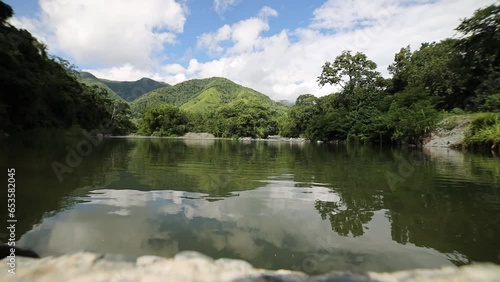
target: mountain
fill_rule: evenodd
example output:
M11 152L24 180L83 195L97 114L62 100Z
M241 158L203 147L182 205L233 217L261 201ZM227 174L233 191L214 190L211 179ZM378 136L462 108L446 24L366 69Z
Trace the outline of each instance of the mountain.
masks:
M278 103L283 105L287 107L293 107L295 105L295 101L292 101L284 99L279 101L278 102Z
M194 79L177 84L173 86L160 88L152 91L138 98L131 103L131 110L134 115L139 116L148 108L163 103L167 103L175 105L186 111L191 112L205 113L216 109L224 105L239 103L239 102L264 104L274 107L283 107L272 100L267 96L252 89L237 84L225 78L215 77L206 79Z
M86 72L81 72L80 77L82 81L87 84L98 85L104 85L126 101L130 102L134 100L144 94L156 89L171 86L168 84L163 82L159 82L148 78L143 78L139 80L135 81L117 81L102 79L96 77L90 73Z
M125 100L130 102L134 100L144 94L156 89L171 86L168 84L163 82L159 82L148 78L143 78L136 81L116 81L101 79L99 80L110 88Z
M110 99L118 101L125 102L125 100L105 84L92 74L87 72L80 72L78 77L78 81L89 86L97 86L100 88L104 89L108 92Z

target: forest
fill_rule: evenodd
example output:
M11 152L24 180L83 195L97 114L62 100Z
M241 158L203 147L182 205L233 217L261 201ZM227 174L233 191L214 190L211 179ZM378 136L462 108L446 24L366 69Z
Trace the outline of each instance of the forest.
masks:
M271 135L306 138L311 140L374 143L420 144L440 120L450 115L472 115L474 119L467 140L469 146L494 146L500 143L500 11L500 5L491 5L478 10L469 18L463 19L456 29L457 35L438 42L422 43L419 49L413 50L408 46L401 48L387 70L392 77L386 78L377 70L377 64L362 53L347 50L323 65L317 81L320 86L329 84L337 86L337 92L319 98L311 94L302 94L291 107L273 101L263 94L223 78L195 79L172 86L152 81L147 93L132 91L122 84L110 81L86 82L67 60L48 54L47 47L25 30L20 30L8 23L8 19L13 16L12 8L0 1L0 83L3 90L0 96L0 132L10 133L40 128L72 128L95 129L103 119L110 119L113 126L112 135L181 136L188 132L209 132L218 137L234 138L243 137L265 138Z

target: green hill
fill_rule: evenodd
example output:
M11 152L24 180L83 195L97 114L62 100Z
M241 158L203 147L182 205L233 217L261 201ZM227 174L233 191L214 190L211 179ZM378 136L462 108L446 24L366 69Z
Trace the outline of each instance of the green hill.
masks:
M98 87L107 91L109 95L109 97L113 100L125 102L126 101L105 84L102 82L96 77L90 73L86 72L80 72L78 78L79 82L80 82L89 86L98 86Z
M139 80L135 81L115 81L103 79L99 79L90 73L86 72L81 72L80 77L81 81L87 84L100 86L112 91L119 96L124 100L130 102L134 100L144 94L156 89L169 86L169 84L163 82L159 82L148 78L143 78Z
M134 115L139 116L148 108L163 103L167 103L175 105L189 112L205 113L217 109L223 105L234 104L242 102L247 103L254 103L267 105L278 108L282 106L272 100L267 96L252 89L237 84L225 78L216 77L205 79L195 79L183 82L173 86L156 89L140 97L131 103L131 110Z
M147 78L143 78L136 81L115 81L100 79L103 83L113 90L116 93L127 101L131 102L139 97L144 94L156 89L164 87L169 87L170 85L166 83L157 81Z
M17 28L7 22L14 14L13 8L0 0L0 90L0 137L5 137L25 131L43 129L70 130L73 134L81 129L94 130L99 128L102 133L111 134L125 134L134 129L129 119L130 114L128 104L112 101L106 92L80 83L72 66L67 60L49 54L47 46L39 41L26 30ZM103 126L104 120L110 120L109 126ZM55 174L63 173L59 166Z

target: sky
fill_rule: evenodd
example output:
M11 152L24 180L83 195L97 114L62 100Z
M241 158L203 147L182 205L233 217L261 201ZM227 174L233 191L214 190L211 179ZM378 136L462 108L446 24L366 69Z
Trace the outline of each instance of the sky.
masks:
M50 53L67 59L83 71L88 71L101 78L131 81L146 77L172 84L195 78L224 77L261 92L276 100L295 100L299 95L309 93L319 96L328 94L335 90L333 86L318 87L317 79L325 62L332 61L344 50L364 53L378 65L378 71L388 77L387 66L393 62L394 56L401 48L410 45L413 50L418 49L421 43L439 41L446 38L459 36L455 30L461 20L471 16L476 9L492 4L495 0L295 0L108 0L5 0L14 8L15 16L10 22L20 28L27 29L48 46Z

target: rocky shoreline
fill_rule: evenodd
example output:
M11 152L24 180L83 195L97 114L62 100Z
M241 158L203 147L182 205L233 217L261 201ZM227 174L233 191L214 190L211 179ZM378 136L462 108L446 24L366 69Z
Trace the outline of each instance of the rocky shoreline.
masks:
M431 147L458 148L462 147L465 139L465 132L469 129L472 118L469 116L450 116L440 121L432 132L430 138L424 142L424 147L430 148Z
M245 137L241 137L237 139L228 138L216 137L212 134L208 133L190 133L185 134L184 136L174 137L168 137L146 136L133 135L119 136L115 136L107 135L103 137L110 138L127 138L150 139L170 139L193 140L228 140L249 141L254 141L277 142L308 142L309 140L302 138L291 138L276 136L270 136L267 138L259 138Z
M319 276L309 276L301 272L286 270L272 270L256 269L246 261L229 259L220 259L216 260L196 252L182 252L170 259L153 256L142 256L136 259L118 255L108 255L82 252L58 257L47 257L40 259L35 259L20 257L16 258L16 274L11 274L4 270L0 275L0 281L11 281L15 282L28 281L52 282L65 281L95 282L102 281L167 281L220 282L268 281L299 282L305 281L312 282L328 281L359 282L377 281L382 282L401 282L474 281L497 281L500 276L500 266L492 264L477 264L461 267L446 267L438 269L425 269L383 273L368 272L363 274L355 274L344 272L336 272ZM9 262L5 258L1 263L5 266Z

